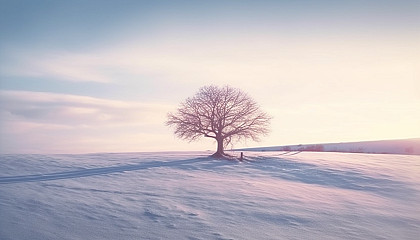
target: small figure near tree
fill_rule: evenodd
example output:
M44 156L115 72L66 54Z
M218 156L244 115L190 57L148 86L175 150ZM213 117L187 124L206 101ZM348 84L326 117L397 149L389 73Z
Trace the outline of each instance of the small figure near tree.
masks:
M182 103L175 113L168 113L167 125L176 127L174 133L179 138L192 141L202 137L214 138L217 142L217 151L211 156L219 158L223 158L228 156L223 152L225 147L234 141L238 141L242 139L250 138L255 141L258 141L260 136L268 134L268 128L270 123L271 117L261 110L257 103L247 94L239 89L228 86L220 87L212 85L203 87L192 97L188 98Z

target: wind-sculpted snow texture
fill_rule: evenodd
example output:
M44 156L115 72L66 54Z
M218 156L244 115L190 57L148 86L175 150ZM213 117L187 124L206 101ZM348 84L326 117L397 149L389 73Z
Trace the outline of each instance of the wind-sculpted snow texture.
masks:
M223 160L208 158L209 152L168 152L164 153L135 153L64 155L1 155L0 166L0 239L192 239L417 239L420 234L420 156L341 153L316 153L304 152L293 155L284 154L280 152L246 153L246 161Z

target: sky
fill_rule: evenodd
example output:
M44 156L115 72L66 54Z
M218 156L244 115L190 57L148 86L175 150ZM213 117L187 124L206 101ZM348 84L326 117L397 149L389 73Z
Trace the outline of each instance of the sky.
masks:
M175 111L181 102L195 94L200 87L207 85L228 85L244 90L272 117L271 132L259 142L246 141L233 144L233 148L247 147L413 138L420 137L420 51L420 3L416 1L298 1L139 1L116 0L58 1L0 0L0 153L70 153L215 150L217 146L210 138L190 143L176 138L171 128L165 125L167 113Z

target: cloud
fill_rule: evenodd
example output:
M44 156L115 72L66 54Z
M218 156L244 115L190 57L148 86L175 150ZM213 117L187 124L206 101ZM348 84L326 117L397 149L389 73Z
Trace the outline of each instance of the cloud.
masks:
M41 153L70 152L70 153L100 151L134 151L156 149L164 140L159 141L151 135L161 136L169 133L169 129L164 124L166 114L173 106L151 103L120 101L81 96L41 92L11 91L0 91L1 108L0 112L1 132L0 142L1 142L0 152Z
M132 102L102 99L92 97L42 92L14 91L0 91L0 97L3 104L2 108L3 120L10 120L10 119L42 124L51 124L67 126L90 126L107 125L130 124L148 124L153 123L164 113L169 109L169 106L159 104Z
M63 81L86 82L100 82L105 83L113 80L103 71L107 66L103 65L95 56L87 54L80 54L61 51L50 51L46 50L41 53L33 50L27 50L25 55L14 52L9 54L10 61L4 61L3 67L1 69L2 74L8 76L12 76L36 78L44 78Z
M216 37L207 35L192 37L181 32L163 34L154 42L147 41L135 36L129 41L122 41L110 47L99 46L84 53L59 51L44 49L43 51L25 50L25 55L9 52L10 57L14 61L3 61L2 74L17 76L45 78L56 80L83 82L87 81L104 83L133 81L137 79L152 79L159 84L167 82L174 82L199 86L208 83L239 85L254 89L258 80L257 87L266 86L290 87L293 91L298 86L314 86L331 84L338 88L341 84L346 88L359 89L362 84L368 87L379 87L387 82L402 81L409 84L414 82L413 76L418 73L415 67L417 51L406 51L410 48L415 49L419 45L410 38L387 37L387 42L379 36L375 38L368 38L360 36L346 36L330 38L324 36L319 39L313 36L307 39L301 39L291 36L285 37L276 33L240 34L219 33Z

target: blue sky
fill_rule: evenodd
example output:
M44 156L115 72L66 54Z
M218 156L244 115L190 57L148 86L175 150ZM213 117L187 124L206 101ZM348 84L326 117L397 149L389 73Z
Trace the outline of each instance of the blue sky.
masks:
M0 18L0 50L1 152L24 152L28 153L193 150L215 149L215 144L208 140L192 143L178 141L164 124L167 111L174 111L180 102L193 94L203 85L216 84L238 87L249 93L274 118L270 135L258 143L249 142L237 143L236 147L403 138L420 137L419 54L419 1L1 1Z

